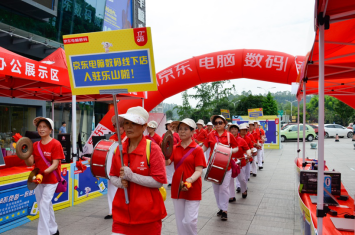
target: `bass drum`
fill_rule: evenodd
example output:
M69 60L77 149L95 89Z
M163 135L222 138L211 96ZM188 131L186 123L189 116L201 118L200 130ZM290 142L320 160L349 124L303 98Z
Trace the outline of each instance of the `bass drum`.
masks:
M118 142L117 142L110 140L101 140L95 145L91 159L90 164L91 171L94 177L98 177L103 178L110 179L110 175L109 174L111 169L112 161L115 151L118 146Z
M224 145L220 143L216 143L212 154L209 160L204 180L207 181L212 182L216 184L221 185L223 181L229 165L230 163L232 153L232 149L228 146Z

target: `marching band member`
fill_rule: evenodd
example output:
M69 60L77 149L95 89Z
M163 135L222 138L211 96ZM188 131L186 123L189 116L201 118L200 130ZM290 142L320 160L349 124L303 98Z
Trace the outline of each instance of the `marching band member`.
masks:
M53 172L56 171L59 176L61 175L61 159L65 159L61 143L57 140L50 137L50 135L54 129L54 125L51 119L42 117L38 117L33 120L34 125L37 129L38 133L41 137L41 140L34 143L33 146L33 153L25 162L28 167L35 165L35 167L40 169L39 173L43 176L42 182L35 187L35 195L40 213L37 234L40 235L46 235L50 234L59 235L58 226L56 222L52 203L52 199L56 190L58 184L58 180L56 176ZM52 165L48 167L44 159L45 158Z
M229 129L230 133L234 136L237 142L239 150L236 153L232 154L231 160L237 161L235 160L239 159L241 162L241 167L244 167L246 164L246 160L244 154L251 158L251 152L249 147L246 141L240 137L238 133L239 131L239 126L236 124L230 124ZM241 170L240 174L237 176L236 181L236 186L234 183L234 179L232 178L229 186L230 192L230 197L229 202L233 202L236 201L235 194L235 186L239 188L239 192L242 191L242 197L246 199L247 193L247 180L245 176L244 171Z
M241 160L241 172L243 172L245 179L246 185L249 180L250 176L250 161L253 161L251 150L254 146L254 144L251 139L247 136L248 128L248 124L246 123L242 123L239 127L240 130L239 135L240 138L244 139L250 149L246 154L248 158L244 160L245 159ZM243 192L245 193L242 193L242 197L245 198L247 197L247 191Z
M259 169L259 170L263 169L262 164L262 140L261 133L258 126L258 121L255 120L254 123L254 130L253 132L254 138L258 140L257 152L257 156L256 158Z
M207 126L207 127L206 131L208 135L213 129L213 124L210 122L208 122L206 126Z
M117 189L117 187L116 186L112 184L110 180L107 180L107 194L109 209L109 214L104 217L104 219L112 219L112 206L113 200L115 196ZM122 126L120 124L119 130L121 137L121 142L123 143L127 138L127 137L124 130ZM118 141L118 136L116 132L115 134L110 137L109 140ZM113 126L116 130L116 120L114 115L111 119Z
M162 139L159 135L155 133L156 128L158 127L158 123L155 121L150 121L147 126L148 135L144 136L148 139L149 139L154 142L160 146L162 141Z
M149 116L148 112L143 107L133 107L128 109L126 114L119 115L121 121L122 119L124 129L128 138L123 144L122 153L124 162L124 166L121 165L120 154L119 150L116 151L113 161L110 173L112 183L118 188L113 203L113 222L112 229L113 235L121 234L130 235L161 234L162 220L167 214L159 188L167 182L165 168L164 157L159 146L153 142L147 140L143 135ZM125 197L123 188L127 188L130 201L129 205L125 203ZM147 155L148 149L150 149L149 160Z
M261 127L260 123L258 120L258 125L262 141L261 148L262 163L264 163L264 145L266 138L265 132Z
M201 119L195 124L197 125L197 129L196 129L194 134L193 137L196 141L197 141L198 145L202 146L204 142L207 137L207 131L203 129L204 123L205 122Z
M201 146L202 146L207 137L207 131L203 129L204 123L205 122L201 119L199 119L197 123L197 129L196 129L194 134L193 137L200 147ZM207 152L209 153L209 151L207 151L203 154L205 154L205 158L207 162L208 157Z
M232 147L232 153L238 152L238 145L235 139L225 128L227 122L225 118L221 115L214 115L211 117L211 121L217 129L211 132L205 142L203 146L203 150L205 151L209 148L214 149L215 144L220 143ZM223 181L221 185L212 184L216 200L219 210L216 216L221 216L221 220L225 221L227 220L227 216L229 196L230 195L229 190L229 186L231 178L231 165L229 165Z
M254 130L254 123L253 121L249 121L249 131L250 135L248 135L249 139L250 137L254 143L254 147L257 148L259 147L259 143L258 142L259 140ZM251 170L254 177L258 176L257 175L257 171L256 158L254 158L253 162L251 164Z
M166 160L166 166L174 162L175 170L172 182L171 197L173 201L175 212L175 216L178 232L179 235L191 234L192 235L197 234L197 225L199 205L202 198L202 182L201 177L202 171L206 166L203 150L192 138L196 125L192 119L187 118L177 123L177 129L181 140L178 144L174 146L172 155L169 160ZM178 192L181 182L181 176L183 182L188 182L182 189L182 190L178 196Z
M167 131L170 130L173 134L174 143L172 144L176 145L180 140L179 134L174 131L174 126L172 124L173 121L171 120L169 120L165 125ZM168 165L170 166L166 166L166 171L168 183L168 187L170 187L172 182L172 179L174 171L174 165L172 164ZM162 138L164 139L165 134L163 134Z

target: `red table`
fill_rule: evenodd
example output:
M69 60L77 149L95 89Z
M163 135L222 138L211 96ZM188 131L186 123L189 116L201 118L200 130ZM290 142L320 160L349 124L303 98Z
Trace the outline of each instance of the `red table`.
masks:
M342 208L334 206L329 206L330 209L339 212L337 217L341 218L344 218L344 215L341 213L346 213L353 214L354 206L354 202L353 198L349 195L342 183L341 185L341 195L347 196L350 198L346 201L344 201L338 200L338 201L340 205L348 206L350 208ZM335 228L330 218L333 217L328 214L327 213L327 217L323 217L323 235L354 235L354 232L352 232L340 231ZM310 210L313 223L315 228L317 228L316 206L318 206L316 204L312 204L310 197L311 195L315 195L317 194L299 193L299 195L306 207ZM296 164L298 168L303 169L302 166L302 160L303 159L300 158L296 159ZM306 169L309 169L310 165L311 164L307 164ZM306 161L311 161L310 159L306 159ZM327 166L325 170L328 170Z

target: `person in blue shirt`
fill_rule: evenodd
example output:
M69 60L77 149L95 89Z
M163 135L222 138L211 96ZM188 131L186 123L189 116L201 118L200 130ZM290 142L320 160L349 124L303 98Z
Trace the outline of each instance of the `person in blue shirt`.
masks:
M67 133L66 128L66 123L64 122L62 122L62 125L59 130L59 134L63 134Z

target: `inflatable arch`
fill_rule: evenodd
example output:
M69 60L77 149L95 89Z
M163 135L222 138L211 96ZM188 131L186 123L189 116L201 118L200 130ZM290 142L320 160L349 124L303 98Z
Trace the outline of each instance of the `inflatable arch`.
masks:
M246 49L237 49L217 52L206 54L188 59L175 64L161 71L156 75L158 87L158 91L147 92L147 99L144 100L144 106L147 111L150 111L165 99L202 83L242 78L247 78L271 82L286 84L290 84L296 81L298 76L299 70L305 58L304 56L294 56L284 53L266 50ZM93 134L95 135L97 129L100 128L100 133L113 132L113 127L111 122L111 118L114 114L114 110L112 107L96 128ZM142 100L121 100L118 104L118 113L125 113L129 107L142 106ZM84 152L90 152L90 147L87 143L84 148ZM91 135L88 141L90 143Z
M147 99L143 102L147 111L151 110L165 99L202 83L242 78L247 78L271 82L286 84L290 84L296 81L298 75L298 71L305 57L303 56L294 56L284 53L264 50L246 49L240 49L236 50L231 50L216 52L194 57L175 64L157 73L158 91L148 92ZM141 100L123 100L118 103L119 113L124 113L128 108L141 105ZM107 114L113 115L113 110Z

